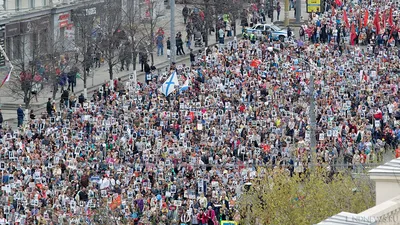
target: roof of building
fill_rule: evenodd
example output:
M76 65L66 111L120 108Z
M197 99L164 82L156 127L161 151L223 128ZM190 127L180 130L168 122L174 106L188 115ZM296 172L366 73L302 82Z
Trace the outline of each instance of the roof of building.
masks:
M325 220L315 225L376 225L377 223L373 218L351 213L346 212L342 212L338 214L328 218Z
M383 165L377 167L369 171L370 176L381 176L400 175L400 158L396 159L394 159L388 162Z

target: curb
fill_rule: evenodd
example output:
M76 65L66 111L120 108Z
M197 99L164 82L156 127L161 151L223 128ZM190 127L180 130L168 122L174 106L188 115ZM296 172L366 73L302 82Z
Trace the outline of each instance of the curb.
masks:
M293 21L289 20L289 26L292 27L299 27L305 24L305 21L297 22L295 20ZM282 27L284 26L284 22L282 21L276 21L272 23L281 27Z

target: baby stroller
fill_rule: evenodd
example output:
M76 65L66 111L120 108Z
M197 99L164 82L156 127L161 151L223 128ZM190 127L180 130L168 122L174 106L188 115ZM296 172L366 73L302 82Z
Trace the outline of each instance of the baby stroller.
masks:
M201 32L196 30L194 34L195 46L196 47L203 47L202 36Z

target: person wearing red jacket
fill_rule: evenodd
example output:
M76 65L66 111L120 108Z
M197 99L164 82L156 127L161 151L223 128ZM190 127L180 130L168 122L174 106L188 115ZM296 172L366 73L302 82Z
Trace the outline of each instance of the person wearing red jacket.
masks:
M199 225L207 225L208 218L205 212L201 209L200 210L200 211L197 216L197 220L198 218Z
M382 111L378 109L374 115L373 116L375 120L381 120L383 116L382 112L380 112Z
M400 158L400 145L395 151L395 156L396 158Z

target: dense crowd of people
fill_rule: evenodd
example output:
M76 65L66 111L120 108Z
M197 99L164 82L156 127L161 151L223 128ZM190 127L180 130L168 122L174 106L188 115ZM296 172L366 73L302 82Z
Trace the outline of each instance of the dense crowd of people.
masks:
M238 221L244 216L235 209L241 194L251 182L268 168L290 174L305 172L311 162L334 170L338 164L361 171L366 163L381 161L383 152L395 149L400 140L399 87L399 52L396 46L378 42L372 47L361 47L348 42L323 41L321 37L293 42L271 41L267 35L252 43L248 40L234 40L196 53L191 51L191 65L172 65L169 71L163 74L155 74L145 83L136 82L133 76L127 83L117 80L107 82L89 98L64 95L61 107L49 101L46 113L37 117L32 116L28 122L19 121L20 129L13 129L3 124L0 147L1 155L0 169L2 173L0 224L104 224L108 221L116 221L120 224L210 224L214 225L223 220ZM315 103L315 137L311 136L311 106ZM312 24L320 28L325 23L313 14ZM317 143L315 151L309 147L314 137ZM331 8L338 11L344 6Z

